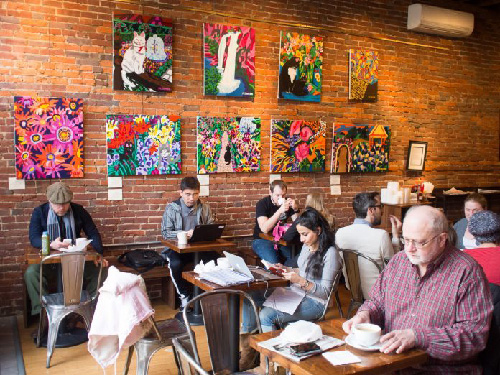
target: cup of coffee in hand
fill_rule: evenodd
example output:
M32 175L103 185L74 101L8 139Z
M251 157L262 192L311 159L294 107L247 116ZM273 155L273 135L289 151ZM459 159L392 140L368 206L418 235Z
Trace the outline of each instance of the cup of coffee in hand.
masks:
M360 323L353 326L352 332L354 335L356 342L364 346L369 346L373 345L379 341L381 334L381 328L377 325L369 323Z

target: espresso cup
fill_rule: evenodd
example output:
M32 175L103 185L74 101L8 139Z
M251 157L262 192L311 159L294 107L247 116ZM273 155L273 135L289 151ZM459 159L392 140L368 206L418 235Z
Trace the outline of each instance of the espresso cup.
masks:
M179 245L183 245L187 244L187 232L185 231L179 231L177 234L178 243Z
M352 332L354 335L356 342L363 346L369 346L373 345L379 341L381 334L381 329L378 325L367 323L360 323L353 326Z

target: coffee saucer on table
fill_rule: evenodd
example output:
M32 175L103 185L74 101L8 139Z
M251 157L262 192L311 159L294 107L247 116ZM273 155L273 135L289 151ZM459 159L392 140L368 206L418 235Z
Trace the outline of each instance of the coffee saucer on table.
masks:
M351 334L346 337L345 341L348 345L353 347L354 348L365 351L371 351L369 352L375 351L379 351L382 346L382 345L379 340L378 342L374 344L369 346L365 346L357 342L355 336Z

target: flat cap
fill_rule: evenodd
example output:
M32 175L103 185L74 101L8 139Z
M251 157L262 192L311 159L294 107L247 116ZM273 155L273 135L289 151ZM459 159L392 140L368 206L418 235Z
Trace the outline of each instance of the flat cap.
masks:
M71 201L73 197L73 193L67 185L63 182L57 182L47 187L47 198L49 202L56 204L62 204L67 203Z
M469 231L476 239L480 243L485 243L489 242L493 243L500 244L500 215L487 210L477 212L470 217L468 225Z

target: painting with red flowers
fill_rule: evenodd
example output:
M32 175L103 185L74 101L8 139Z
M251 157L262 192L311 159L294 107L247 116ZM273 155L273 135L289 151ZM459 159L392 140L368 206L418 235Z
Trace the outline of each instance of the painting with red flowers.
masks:
M154 116L132 115L107 115L106 129L107 135L107 156L108 176L150 175L171 174L181 174L180 130L181 125L179 116L170 116L162 115Z
M323 172L325 168L326 142L326 125L324 121L284 120L272 120L271 129L271 172Z
M83 100L75 98L46 98L23 96L15 96L14 101L16 173L17 179L39 179L83 177Z
M254 28L205 23L203 27L204 51L204 95L245 97L253 98L255 91L255 32Z

